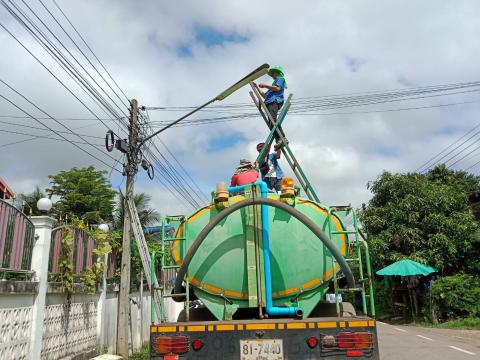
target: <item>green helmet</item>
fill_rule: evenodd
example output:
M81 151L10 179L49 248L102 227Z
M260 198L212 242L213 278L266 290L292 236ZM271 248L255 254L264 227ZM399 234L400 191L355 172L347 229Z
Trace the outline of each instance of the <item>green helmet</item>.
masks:
M272 76L272 72L274 71L278 71L279 72L281 77L284 77L283 68L282 66L273 66L275 67L271 67L268 71L268 75Z

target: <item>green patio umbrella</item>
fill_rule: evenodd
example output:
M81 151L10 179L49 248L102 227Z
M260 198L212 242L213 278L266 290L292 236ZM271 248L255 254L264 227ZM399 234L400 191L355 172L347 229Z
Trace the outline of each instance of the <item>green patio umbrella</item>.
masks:
M434 268L408 259L404 259L396 262L376 272L377 275L386 276L400 276L427 275L438 271Z

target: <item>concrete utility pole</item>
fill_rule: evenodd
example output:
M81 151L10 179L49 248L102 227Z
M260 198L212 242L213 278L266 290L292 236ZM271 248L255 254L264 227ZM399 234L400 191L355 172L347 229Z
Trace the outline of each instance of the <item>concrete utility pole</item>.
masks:
M129 324L128 326L129 312L130 275L131 267L131 219L128 207L127 201L133 197L134 183L134 178L137 171L137 163L138 121L138 101L133 98L130 102L130 118L129 139L126 168L125 169L127 178L124 202L124 218L122 248L121 277L118 304L117 335L117 354L122 356L128 358L128 338Z

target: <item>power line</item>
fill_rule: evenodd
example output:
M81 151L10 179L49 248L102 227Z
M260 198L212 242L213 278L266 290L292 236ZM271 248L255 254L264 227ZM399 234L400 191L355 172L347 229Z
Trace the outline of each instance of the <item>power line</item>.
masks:
M298 116L309 116L313 115L320 116L348 115L359 114L379 113L388 112L395 112L416 110L425 109L446 107L467 104L478 103L480 100L475 100L473 101L469 101L450 103L439 104L435 105L412 107L377 110L366 111L344 112L326 113L304 114L295 114ZM185 121L181 124L174 125L173 127L181 127L201 125L217 123L222 123L242 120L256 117L256 114L246 114L242 115L239 115L209 118L204 118ZM152 127L163 127L171 121L152 121Z
M25 23L13 10L2 0L3 5L11 14L34 38L54 59L69 75L73 75L77 81L81 83L97 100L99 102L109 111L113 114L114 117L119 118L118 114L98 92L81 73L49 38L34 22L30 17L11 0L9 0L12 5L37 32L36 34L30 26ZM22 0L27 7L47 30L50 32L57 41L67 52L72 58L109 98L111 99L105 91L96 81L77 59L59 39L34 11ZM41 36L46 41L43 41L40 37Z
M89 58L82 50L68 32L57 19L50 10L44 3L42 0L38 0L56 23L57 23L62 30L92 67L95 71L102 79L119 100L122 105L124 105L123 100L112 87L97 68L90 60ZM68 22L79 36L90 51L97 60L108 74L113 82L117 85L121 92L123 92L118 86L118 85L108 72L95 54L88 45L84 39L73 25L69 19L56 2L54 0L54 3ZM125 96L127 103L129 102L129 99Z
M66 35L96 72L112 91L115 95L120 101L123 107L124 105L123 101L120 97L105 79L95 66L85 54L82 50L62 25L44 3L42 0L39 0L40 3ZM95 79L71 53L68 49L58 38L50 29L36 14L25 2L25 0L21 0L42 23L45 27L68 53L75 61L94 82L102 91L122 113L126 116L125 109L127 108L118 106L117 104L103 88Z
M475 162L473 165L472 165L464 170L465 171L467 171L475 167L480 164L480 161Z
M81 118L73 117L75 118L69 117L56 117L57 120L76 121L95 121L99 119L93 118ZM13 115L0 115L0 118L24 119L29 119L31 118L27 116ZM117 119L109 118L102 118L103 121L117 121ZM50 118L44 117L38 117L36 118L43 119L48 119Z
M353 102L357 102L360 100L383 99L390 97L408 96L412 95L443 91L449 91L463 88L480 86L480 81L476 81L472 82L468 82L438 85L400 89L363 92L346 93L342 94L305 97L300 97L292 100L292 108L294 108L297 104L300 105L316 103L323 104L332 104L340 101L343 103L346 101ZM215 109L251 108L251 103L234 103L230 104L211 105L207 108L200 111L206 112ZM194 106L148 106L145 110L179 111L191 110L197 108ZM349 96L351 95L366 95L364 96Z
M183 171L184 173L196 188L201 195L203 196L203 200L209 201L209 199L200 188L197 183L192 177L189 173L177 158L170 150L168 146L160 139L159 140L160 142L178 165Z
M150 142L159 155L163 157L166 161L169 166L180 176L182 180L193 192L200 201L201 202L206 201L208 204L209 198L205 195L196 182L185 168L165 143L159 138L159 140L162 145L190 181L184 178L180 171L177 172L175 168L162 154L155 143L153 139ZM146 124L149 129L153 132L150 122L150 117L148 111L145 111L146 119ZM196 188L196 190L191 187L190 184L191 182Z
M43 128L30 125L15 123L10 122L6 121L0 121L0 123L14 126L27 128L39 130L44 131L48 131L48 129ZM104 139L104 137L94 136L95 135L81 134L77 134L85 137L97 139ZM60 133L67 134L72 134L70 133L72 132L56 130Z
M52 0L55 5L59 10L76 33L85 45L95 58L102 67L106 73L117 87L123 95L128 102L130 100L129 99L125 93L120 87L107 69L99 59L80 33L77 29L69 19L65 13L58 4L55 0Z
M0 22L0 26L21 46L52 76L78 101L98 120L108 129L110 128L94 113L92 109L85 104L67 85L62 81L31 51L9 30ZM77 80L81 82L78 75L70 69L62 61L48 45L43 42L39 37L10 7L6 4L4 0L1 0L2 4L19 23L27 29L27 30L42 47L56 60L61 62L61 66L70 76L74 76ZM97 97L95 93L91 93L99 100L98 95ZM92 91L87 87L86 90Z
M163 161L164 168L167 169L171 178L176 179L174 180L182 189L182 191L187 193L190 198L194 201L197 207L200 207L201 202L205 201L205 199L202 199L202 196L194 190L190 184L190 182L185 179L181 173L176 170L176 169L169 161L159 150L155 143L152 142L154 149ZM196 200L192 194L194 194L196 198L200 201L200 203ZM159 160L158 156L155 158Z
M169 168L152 152L148 148L146 152L149 153L150 161L158 174L163 174L162 178L166 180L179 195L194 208L200 207L199 203L195 200L191 194L178 180Z
M53 77L69 92L80 102L81 102L83 106L99 120L99 119L93 111L86 106L58 77L54 75L52 71L16 37L0 22L0 26L21 46ZM92 99L95 104L99 105L102 110L108 115L108 113L98 102L98 100L93 97L80 83L71 73L67 71L67 73L78 86ZM56 58L54 58L58 65L63 68L65 66ZM44 49L44 50L48 52L47 48L43 44L39 43Z
M0 148L15 144L24 142L36 139L47 139L64 142L65 141L77 144L85 144L92 145L99 148L103 148L104 146L105 145L96 144L92 144L84 142L75 141L68 139L59 139L54 137L42 135L33 134L29 133L14 131L12 130L0 129L0 132L8 133L26 136L29 136L33 138L31 138L0 145Z
M480 149L480 145L470 151L459 159L458 159L454 162L448 166L450 168L462 161L464 159L471 154L479 149ZM464 149L463 148L462 152L450 158L450 159L446 161L446 163L456 157L462 154L463 151L467 151L466 150L476 144L474 143L472 143Z
M5 95L0 94L1 99L2 98L16 108L38 122L42 125L50 130L57 135L65 140L70 142L71 141L61 134L56 132L57 131L53 129L48 126L41 121L37 119L32 115L16 104L11 100L4 96ZM111 166L101 159L94 155L89 152L82 147L75 143L71 142L72 144L73 145L83 152L97 160L110 168ZM115 169L116 171L121 173L119 170ZM37 107L37 109L38 109L43 112L42 110ZM95 145L89 144L93 147ZM36 107L33 103L32 105Z
M90 144L85 138L75 132L67 126L53 117L34 103L27 98L22 94L7 83L1 79L0 78L0 82L4 84L6 86L12 91L19 96L29 103L30 105L34 106L37 110L41 112L52 120L53 120L58 124L67 130L72 134L78 137L82 140L88 144ZM114 159L111 155L107 154L106 154L109 158ZM41 124L45 126L42 122ZM29 115L31 114L26 114Z
M456 146L455 145L467 136L476 129L480 127L480 123L449 145L436 155L428 161L414 171L426 172L427 171L441 162L447 163L449 161L460 154L463 150L458 154L452 157L445 161L442 160L454 152L476 136L480 134L480 130L476 132L465 140ZM448 151L442 157L441 155L444 151ZM437 157L441 156L440 158Z
M184 197L187 202L194 207L200 207L200 205L189 190L185 186L183 181L179 177L175 169L168 165L163 154L159 153L160 158L150 149L146 147L146 152L149 156L151 162L157 166L157 170L162 174L166 181L170 183L175 190L180 196Z

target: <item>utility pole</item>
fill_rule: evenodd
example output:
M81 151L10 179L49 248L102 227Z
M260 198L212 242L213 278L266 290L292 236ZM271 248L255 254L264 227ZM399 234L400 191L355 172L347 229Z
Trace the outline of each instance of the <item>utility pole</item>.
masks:
M137 171L137 157L138 151L137 147L138 137L138 103L136 99L130 100L130 118L129 137L127 159L127 163L125 167L126 177L126 188L124 202L124 217L122 247L121 278L118 303L117 334L117 354L122 356L126 359L128 356L129 306L131 259L131 219L128 207L127 201L133 197L134 183L134 178Z

